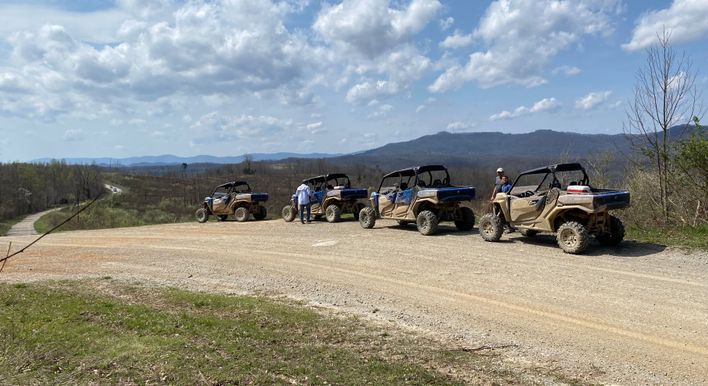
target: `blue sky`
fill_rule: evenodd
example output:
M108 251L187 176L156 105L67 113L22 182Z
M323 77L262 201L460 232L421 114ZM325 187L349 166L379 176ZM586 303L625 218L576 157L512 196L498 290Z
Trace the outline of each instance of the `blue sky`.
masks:
M236 155L252 152L352 152L443 131L457 132L496 131L515 133L544 129L590 133L620 133L637 71L646 61L645 50L663 27L671 31L675 49L687 52L693 61L698 88L708 87L708 0L640 1L602 0L515 0L493 1L383 0L333 1L205 0L29 1L0 1L0 161L25 161L42 157L124 157L140 155Z

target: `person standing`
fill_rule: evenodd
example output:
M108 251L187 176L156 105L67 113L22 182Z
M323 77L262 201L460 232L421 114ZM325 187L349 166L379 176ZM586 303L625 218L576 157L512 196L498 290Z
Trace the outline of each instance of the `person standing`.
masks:
M496 170L495 185L499 185L501 182L502 177L506 174L504 174L504 169L500 167Z
M495 184L490 200L494 200L496 193L500 192L501 190L502 181L502 177L505 177L504 169L500 167L496 170Z
M310 218L311 214L310 203L310 199L312 192L309 186L303 181L301 185L297 188L296 192L296 196L299 209L300 220L303 225L305 222L304 215L305 209L307 212L306 218L307 224L311 222Z

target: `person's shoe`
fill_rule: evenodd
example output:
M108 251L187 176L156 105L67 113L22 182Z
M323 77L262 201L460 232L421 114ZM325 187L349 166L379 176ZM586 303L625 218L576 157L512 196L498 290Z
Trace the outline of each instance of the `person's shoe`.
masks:
M305 222L303 221L301 221L301 224L305 224Z
M312 222L310 221L309 219L307 222L308 224Z

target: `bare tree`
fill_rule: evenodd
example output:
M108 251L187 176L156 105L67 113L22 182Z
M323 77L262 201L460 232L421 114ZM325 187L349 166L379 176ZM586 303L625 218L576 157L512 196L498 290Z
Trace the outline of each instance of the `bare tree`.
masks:
M682 123L688 123L696 111L697 95L695 84L696 75L692 70L692 64L684 52L677 56L670 42L671 33L664 29L657 37L657 44L647 49L647 60L645 66L638 71L634 88L634 98L627 111L627 121L623 129L634 146L640 150L652 163L658 174L661 207L663 220L669 223L671 187L670 181L671 162L669 128Z

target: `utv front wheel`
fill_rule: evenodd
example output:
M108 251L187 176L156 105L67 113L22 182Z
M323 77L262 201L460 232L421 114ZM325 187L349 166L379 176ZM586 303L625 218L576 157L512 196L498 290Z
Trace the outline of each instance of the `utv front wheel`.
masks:
M203 223L207 221L208 219L208 211L204 208L200 208L196 210L195 215L196 219L199 223Z
M503 231L503 225L502 221L498 216L493 213L487 213L480 218L479 225L479 230L480 234L485 241L496 242L501 238Z
M248 209L244 207L240 207L235 210L234 215L235 219L239 222L243 222L247 221L250 214Z
M262 220L266 218L267 214L267 209L263 206L259 205L256 209L253 215L255 220Z
M625 231L624 226L620 219L610 215L609 227L610 233L605 233L599 234L595 237L601 244L609 246L614 246L619 244L623 240L625 235Z
M437 216L434 212L427 210L422 210L418 215L416 220L416 224L418 229L421 234L426 235L432 235L437 232L438 224L439 220Z
M325 215L328 222L332 223L339 222L341 218L341 209L338 205L334 204L330 204L327 208L325 212Z
M572 221L568 221L559 226L557 233L557 241L560 247L566 253L575 254L579 254L586 250L590 241L590 237L586 227L578 222Z
M457 219L454 222L458 230L463 231L467 231L473 229L475 220L474 212L470 208L466 207L460 207L457 211L456 215Z
M292 222L295 218L297 214L297 210L293 207L289 205L287 205L282 209L281 214L283 219L287 222Z
M366 207L360 210L358 217L360 224L362 228L369 229L373 228L375 224L376 220L376 213L372 207Z

